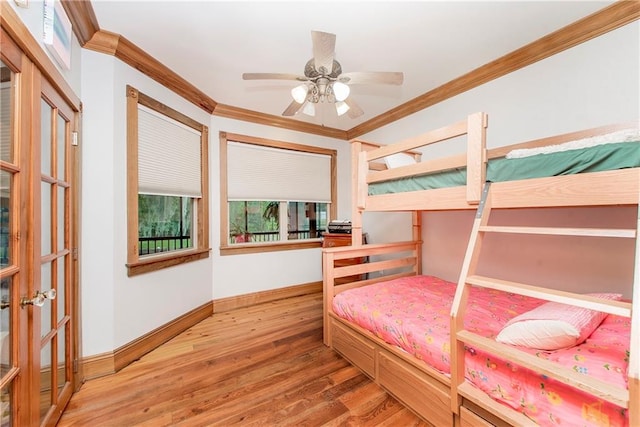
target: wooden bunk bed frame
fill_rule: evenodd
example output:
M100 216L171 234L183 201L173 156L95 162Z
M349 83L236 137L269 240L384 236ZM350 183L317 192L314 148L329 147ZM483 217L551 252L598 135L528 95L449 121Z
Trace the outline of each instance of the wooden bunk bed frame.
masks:
M622 230L516 227L486 227L491 209L510 208L640 205L640 168L492 183L490 188L484 185L487 160L504 156L513 149L551 145L639 126L637 122L616 124L488 150L485 141L487 117L484 113L477 113L460 122L387 146L356 140L352 142L352 246L323 249L324 315L324 342L347 359L425 420L437 426L453 425L466 427L475 426L532 425L529 418L495 401L464 381L464 366L463 347L465 342L491 353L507 354L521 365L629 409L630 426L640 425L640 267L640 208L636 229ZM451 377L446 376L360 327L337 316L332 309L333 297L342 291L400 277L421 274L421 211L477 209L476 215L451 312ZM463 329L466 298L471 284L631 317L631 341L628 375L628 390L616 390L599 381L586 379L509 347L473 334ZM483 235L489 232L619 237L635 238L636 242L632 302L603 302L587 296L483 277L475 275ZM458 167L467 167L467 182L465 186L372 196L368 195L368 183ZM364 211L411 211L413 223L412 241L380 244L362 245L362 216ZM467 154L386 170L379 160L394 153L409 153L420 160L419 147L465 135L467 136ZM336 266L336 261L369 256L370 263L342 267ZM354 275L369 278L337 286L334 279Z

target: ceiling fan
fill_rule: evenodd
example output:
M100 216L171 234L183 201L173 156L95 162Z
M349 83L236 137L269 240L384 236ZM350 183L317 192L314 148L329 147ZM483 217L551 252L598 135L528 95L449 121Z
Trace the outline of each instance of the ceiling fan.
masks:
M363 114L363 110L349 97L350 91L349 84L380 84L401 85L403 81L403 72L355 72L343 73L340 63L334 59L336 34L317 31L312 31L313 58L306 63L303 75L280 73L243 73L243 80L293 80L303 83L290 90L294 101L283 111L282 116L292 116L300 112L314 117L316 104L320 102L334 103L337 114L340 116L346 113L351 118L357 118Z

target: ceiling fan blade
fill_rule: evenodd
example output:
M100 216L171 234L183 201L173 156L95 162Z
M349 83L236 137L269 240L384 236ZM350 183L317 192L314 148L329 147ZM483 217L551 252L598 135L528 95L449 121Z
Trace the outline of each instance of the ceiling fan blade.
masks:
M335 34L328 33L317 31L312 31L313 56L315 65L315 69L324 74L331 74L333 67L333 62L335 54L335 44L336 38ZM326 71L322 72L321 67L324 67Z
M382 84L401 85L403 82L403 72L349 72L341 74L338 78L338 81L351 84Z
M306 101L302 103L298 103L297 101L293 100L289 106L283 111L282 115L285 116L294 116L297 112L301 110L304 105Z
M244 81L245 80L288 80L307 81L308 79L307 77L293 74L279 73L243 73L242 77Z
M353 119L359 117L364 114L364 112L360 106L351 99L351 97L348 97L344 102L349 106L349 110L347 111L347 115L351 118Z

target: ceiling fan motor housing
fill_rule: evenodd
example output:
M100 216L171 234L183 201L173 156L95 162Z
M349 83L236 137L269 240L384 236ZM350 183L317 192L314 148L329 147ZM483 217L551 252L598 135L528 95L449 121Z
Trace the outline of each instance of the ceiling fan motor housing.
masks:
M340 63L334 59L333 62L332 69L329 73L329 70L325 70L324 67L320 67L320 71L316 69L314 59L312 58L307 62L305 66L304 75L313 81L321 77L330 78L328 79L335 80L342 73L342 69Z

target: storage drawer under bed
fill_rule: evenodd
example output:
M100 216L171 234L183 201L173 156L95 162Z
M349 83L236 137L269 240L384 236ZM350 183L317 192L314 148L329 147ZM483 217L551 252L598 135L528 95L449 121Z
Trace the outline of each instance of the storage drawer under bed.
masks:
M436 426L453 426L454 417L450 408L450 400L449 387L393 354L383 346L378 344L348 327L337 320L331 318L332 338L333 349L342 355L400 401L426 420Z
M463 406L460 409L460 427L494 427L496 426L483 418L475 414L475 413Z
M375 357L376 349L375 345L363 339L358 335L336 321L332 320L332 348L339 353L369 376L370 378L375 379Z
M453 415L450 408L450 396L448 388L434 380L426 379L426 374L411 366L392 355L381 352L378 359L378 381L380 385L435 426L453 426Z

